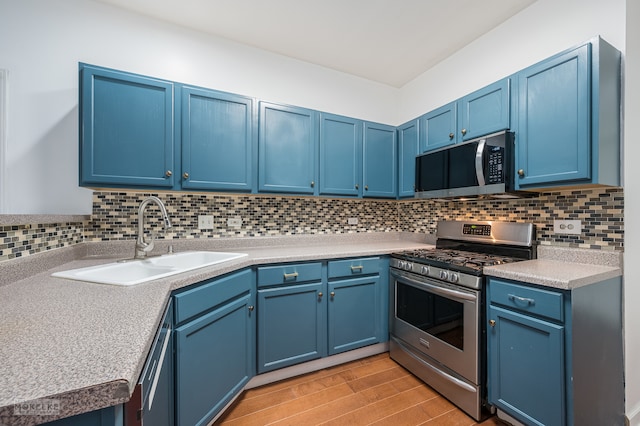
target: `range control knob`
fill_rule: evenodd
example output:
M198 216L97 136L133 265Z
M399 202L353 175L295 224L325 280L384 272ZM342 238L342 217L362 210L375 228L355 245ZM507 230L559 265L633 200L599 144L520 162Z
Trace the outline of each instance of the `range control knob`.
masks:
M406 262L405 265L404 269L408 271L412 271L413 267L413 264L409 262Z
M428 275L430 270L428 266L422 266L420 270L420 273L423 275Z
M449 272L444 270L441 270L439 274L440 279L444 280L448 280L449 274Z
M451 273L449 277L449 281L453 283L457 283L459 280L459 275L456 273Z
M397 267L400 269L404 269L406 262L404 261L398 261Z

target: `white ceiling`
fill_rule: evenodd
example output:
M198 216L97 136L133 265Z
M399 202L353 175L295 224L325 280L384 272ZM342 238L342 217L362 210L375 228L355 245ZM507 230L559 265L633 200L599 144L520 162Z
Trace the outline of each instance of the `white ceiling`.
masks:
M396 87L400 87L528 6L536 0L286 0L97 0L122 8L287 56Z

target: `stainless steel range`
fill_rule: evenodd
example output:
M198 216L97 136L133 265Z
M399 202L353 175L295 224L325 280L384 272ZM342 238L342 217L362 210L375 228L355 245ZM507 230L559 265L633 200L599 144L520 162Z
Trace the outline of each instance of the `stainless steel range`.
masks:
M486 339L485 303L483 267L535 258L534 234L535 230L532 224L504 222L454 221L440 221L437 226L436 249L410 251L393 254L390 263L390 353L391 357L443 395L476 420L482 420L491 409L486 402Z

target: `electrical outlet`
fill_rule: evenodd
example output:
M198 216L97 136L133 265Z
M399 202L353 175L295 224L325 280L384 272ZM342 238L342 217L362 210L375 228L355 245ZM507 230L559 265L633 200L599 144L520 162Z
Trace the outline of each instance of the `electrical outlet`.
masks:
M581 220L559 220L555 219L554 222L554 234L581 234L582 229L581 228Z
M351 225L357 225L358 223L358 218L355 218L351 217L353 218L348 218L348 224Z
M242 219L241 217L237 217L235 218L229 218L227 221L227 226L230 227L240 227L242 224Z
M214 228L213 221L213 216L211 215L199 215L198 218L198 228L201 229L212 229Z

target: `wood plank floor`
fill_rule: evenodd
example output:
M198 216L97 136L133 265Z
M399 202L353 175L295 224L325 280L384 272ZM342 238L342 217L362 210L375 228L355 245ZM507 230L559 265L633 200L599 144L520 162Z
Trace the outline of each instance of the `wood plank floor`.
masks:
M306 425L445 425L467 426L479 424L425 384L389 358L388 352L246 391L226 413L214 424L227 426ZM479 423L484 426L504 425L495 417Z

